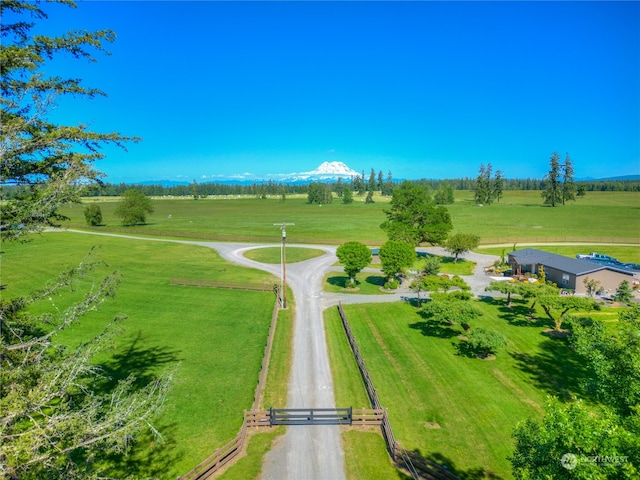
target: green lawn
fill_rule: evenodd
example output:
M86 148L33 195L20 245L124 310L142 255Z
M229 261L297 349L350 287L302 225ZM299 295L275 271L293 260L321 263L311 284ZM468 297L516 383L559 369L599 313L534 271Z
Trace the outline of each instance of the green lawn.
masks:
M379 246L386 241L386 236L379 226L386 219L384 211L389 203L381 201L371 204L360 202L346 205L337 200L327 205L307 204L304 197L285 200L245 198L239 199L222 199L180 200L172 199L152 200L156 211L149 217L147 226L122 228L113 213L118 202L87 198L87 202L97 201L103 210L104 225L98 230L108 230L212 239L279 243L280 231L276 224L284 221L296 224L287 229L288 241L293 243L340 244L349 241L359 241L371 246ZM588 238L592 241L618 241L626 238L640 244L640 226L637 220L637 210L640 205L640 192L588 192L586 196L564 206L553 208L542 205L540 191L506 191L500 203L482 207L476 206L468 200L473 198L473 191L456 191L456 203L447 207L452 217L455 232L473 233L480 236L482 243L508 243L538 240L565 241ZM72 205L60 210L71 218L68 226L86 227L82 205Z
M564 339L551 338L541 333L548 326L544 320L528 321L524 318L525 305L518 304L512 309L505 308L503 300L478 303L484 314L474 325L502 331L508 339L508 347L497 355L497 359L488 361L457 354L455 346L459 341L460 328L435 327L426 323L413 307L405 303L389 304L345 305L345 310L383 406L387 407L395 435L404 448L418 451L425 457L444 465L464 478L511 478L508 456L512 450L511 431L520 420L540 416L546 395L554 395L567 399L573 394L585 395L578 386L585 373ZM345 341L340 338L341 328L336 308L326 312L325 318L338 404L359 406L363 401L362 385Z
M337 293L354 294L384 294L389 292L382 289L386 281L385 275L366 272L361 272L356 275L356 286L353 288L347 288L349 277L343 273L333 272L326 275L323 283L325 291Z
M129 459L112 459L112 474L119 478L127 474L139 478L153 477L174 478L185 473L235 436L241 426L243 410L251 408L274 303L273 293L253 292L170 286L170 277L209 278L224 280L271 282L275 281L263 272L237 267L222 260L214 250L195 246L63 233L52 233L33 237L33 241L25 244L3 244L2 283L8 286L2 295L8 297L25 293L50 278L65 265L75 265L94 244L102 244L97 256L109 266L100 268L96 274L119 270L122 280L116 297L59 336L57 341L72 345L100 332L106 321L121 312L129 316L123 323L124 333L116 338L113 346L95 359L111 377L121 378L133 371L141 382L167 367L178 365L178 370L164 410L156 423L165 438L165 444L158 444L147 436L136 444ZM90 288L95 276L79 283L79 290ZM59 308L64 308L65 297L50 300ZM272 391L268 395L287 395ZM46 301L39 309L51 306ZM287 368L286 363L275 371Z
M244 253L244 256L248 258L262 263L273 264L280 264L282 261L282 249L279 247L269 247L265 248L260 248L249 250ZM286 247L285 253L287 263L293 263L300 262L321 256L325 253L323 250L297 247Z

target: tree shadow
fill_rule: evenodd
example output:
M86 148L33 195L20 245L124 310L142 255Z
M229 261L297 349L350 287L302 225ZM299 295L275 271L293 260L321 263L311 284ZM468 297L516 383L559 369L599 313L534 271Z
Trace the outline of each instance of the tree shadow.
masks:
M99 459L108 466L105 473L114 478L152 478L165 478L168 472L172 471L174 466L184 457L184 452L175 440L175 434L178 424L161 425L159 429L163 438L159 440L149 431L138 436L130 449L126 452L120 452L108 454Z
M335 275L327 278L327 283L335 287L344 288L357 288L361 283L356 279L354 284L348 285L349 277L345 275Z
M415 449L412 451L405 451L408 458L419 473L421 473L427 478L444 478L442 472L436 467L438 466L462 480L503 480L503 477L496 474L489 469L482 467L472 467L466 470L456 466L453 460L439 452L433 452L423 455L419 449ZM398 462L401 466L403 464L399 455Z
M142 388L157 378L158 373L161 367L179 363L178 351L162 346L148 346L144 342L139 331L137 335L132 341L128 348L115 353L111 358L99 365L103 374L102 378L98 383L98 387L104 394L114 388L118 381L125 379L131 374L135 376L135 380L132 385L135 388Z
M425 336L448 339L458 336L461 332L449 326L441 324L437 322L423 321L408 325L413 329L418 330Z
M510 308L506 303L506 298L486 297L481 301L496 307L500 313L500 318L504 318L509 324L515 326L540 328L549 326L549 321L545 318L538 318L530 316L531 311L528 303L518 299L512 299L512 304Z
M576 396L583 397L588 396L582 384L590 378L590 373L579 355L572 350L566 338L549 337L539 345L539 351L535 353L509 352L516 362L516 366L528 376L536 388L543 390L552 395L557 396L562 400L567 401Z
M376 286L383 287L386 282L386 280L384 276L376 275L371 275L365 278L366 283Z
M453 347L456 351L456 355L461 356L468 358L478 358L478 352L473 348L471 346L468 341L462 341L458 342L452 342Z

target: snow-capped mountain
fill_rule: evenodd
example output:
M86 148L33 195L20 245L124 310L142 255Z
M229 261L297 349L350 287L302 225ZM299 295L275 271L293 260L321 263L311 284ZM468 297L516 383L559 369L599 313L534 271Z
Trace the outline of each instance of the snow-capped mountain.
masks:
M315 169L309 172L305 172L304 174L313 175L334 176L339 177L350 177L359 175L359 173L352 169L342 162L333 161L335 162L324 162Z
M278 173L259 175L247 172L246 173L230 175L203 175L198 178L198 182L227 183L233 183L244 184L256 182L274 181L280 183L294 183L327 182L336 181L339 177L343 180L349 180L353 177L362 174L352 169L342 162L336 161L332 162L324 162L313 170L309 171L286 173ZM185 185L191 183L190 181L182 181L158 180L140 182L144 184Z
M268 178L284 182L306 182L332 180L337 180L338 178L349 179L354 176L359 175L359 173L352 169L342 162L333 161L335 162L324 162L315 169L307 172L299 172L287 174L280 174L268 175Z

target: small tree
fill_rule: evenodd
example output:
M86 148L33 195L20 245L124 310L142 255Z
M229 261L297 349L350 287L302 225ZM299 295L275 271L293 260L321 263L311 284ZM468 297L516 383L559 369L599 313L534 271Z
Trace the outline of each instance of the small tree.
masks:
M495 355L497 351L507 345L506 339L502 333L497 331L486 329L482 327L479 327L472 329L468 336L467 342L469 349L477 353L479 357L484 358L488 357L490 355Z
M565 315L571 310L576 310L589 311L595 308L596 304L592 299L588 298L572 296L561 296L556 294L554 295L544 295L538 298L539 303L545 312L549 319L553 322L554 330L559 331L561 330Z
M349 277L349 285L355 285L355 276L371 262L371 250L365 245L359 242L348 242L338 247L336 254L340 261L344 266L344 271Z
M84 210L84 214L87 224L91 226L97 226L102 224L102 214L100 206L94 203L93 203L86 206Z
M454 255L454 263L457 263L458 257L463 254L477 247L479 243L480 239L477 235L462 233L459 233L452 235L444 242L444 249Z
M425 259L425 263L423 267L423 273L428 276L432 275L436 275L440 272L441 264L441 260L438 256L432 255L428 255Z
M382 270L390 280L391 279L401 274L414 263L416 257L415 248L410 244L402 241L388 240L380 249L379 256L382 266Z
M439 324L452 325L465 323L466 324L483 314L472 302L468 301L471 296L465 292L461 292L441 293L431 293L431 300L423 305L420 310L420 314L428 320Z
M375 203L375 201L373 199L373 192L372 190L368 190L367 195L365 199L365 203L368 204Z
M633 292L629 283L627 280L623 280L619 285L615 295L615 300L622 303L628 304L632 301L633 297Z
M492 281L485 289L485 291L494 291L502 293L507 295L506 304L508 308L512 308L512 295L521 293L520 283L516 282L506 281Z
M588 295L592 298L593 298L596 293L597 292L598 292L602 285L599 281L595 279L590 279L588 276L584 278L583 283L586 289Z
M353 194L351 188L347 185L346 184L343 188L343 192L342 199L343 204L349 204L353 203Z
M115 209L114 214L122 219L122 225L129 225L146 224L146 215L151 214L154 210L150 200L141 191L134 189L129 189L123 193L122 201Z

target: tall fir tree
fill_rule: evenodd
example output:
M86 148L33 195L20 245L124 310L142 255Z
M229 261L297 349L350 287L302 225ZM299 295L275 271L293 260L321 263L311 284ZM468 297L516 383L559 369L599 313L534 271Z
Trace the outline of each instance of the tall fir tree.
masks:
M571 200L575 200L575 196L577 191L577 187L574 180L574 171L573 164L568 153L567 153L565 157L565 162L563 166L562 197L562 204L564 205L566 201Z
M562 203L562 188L560 178L561 173L560 158L559 154L554 151L550 159L550 170L544 178L544 183L545 187L542 192L542 196L544 200L544 204L554 207L561 203Z

